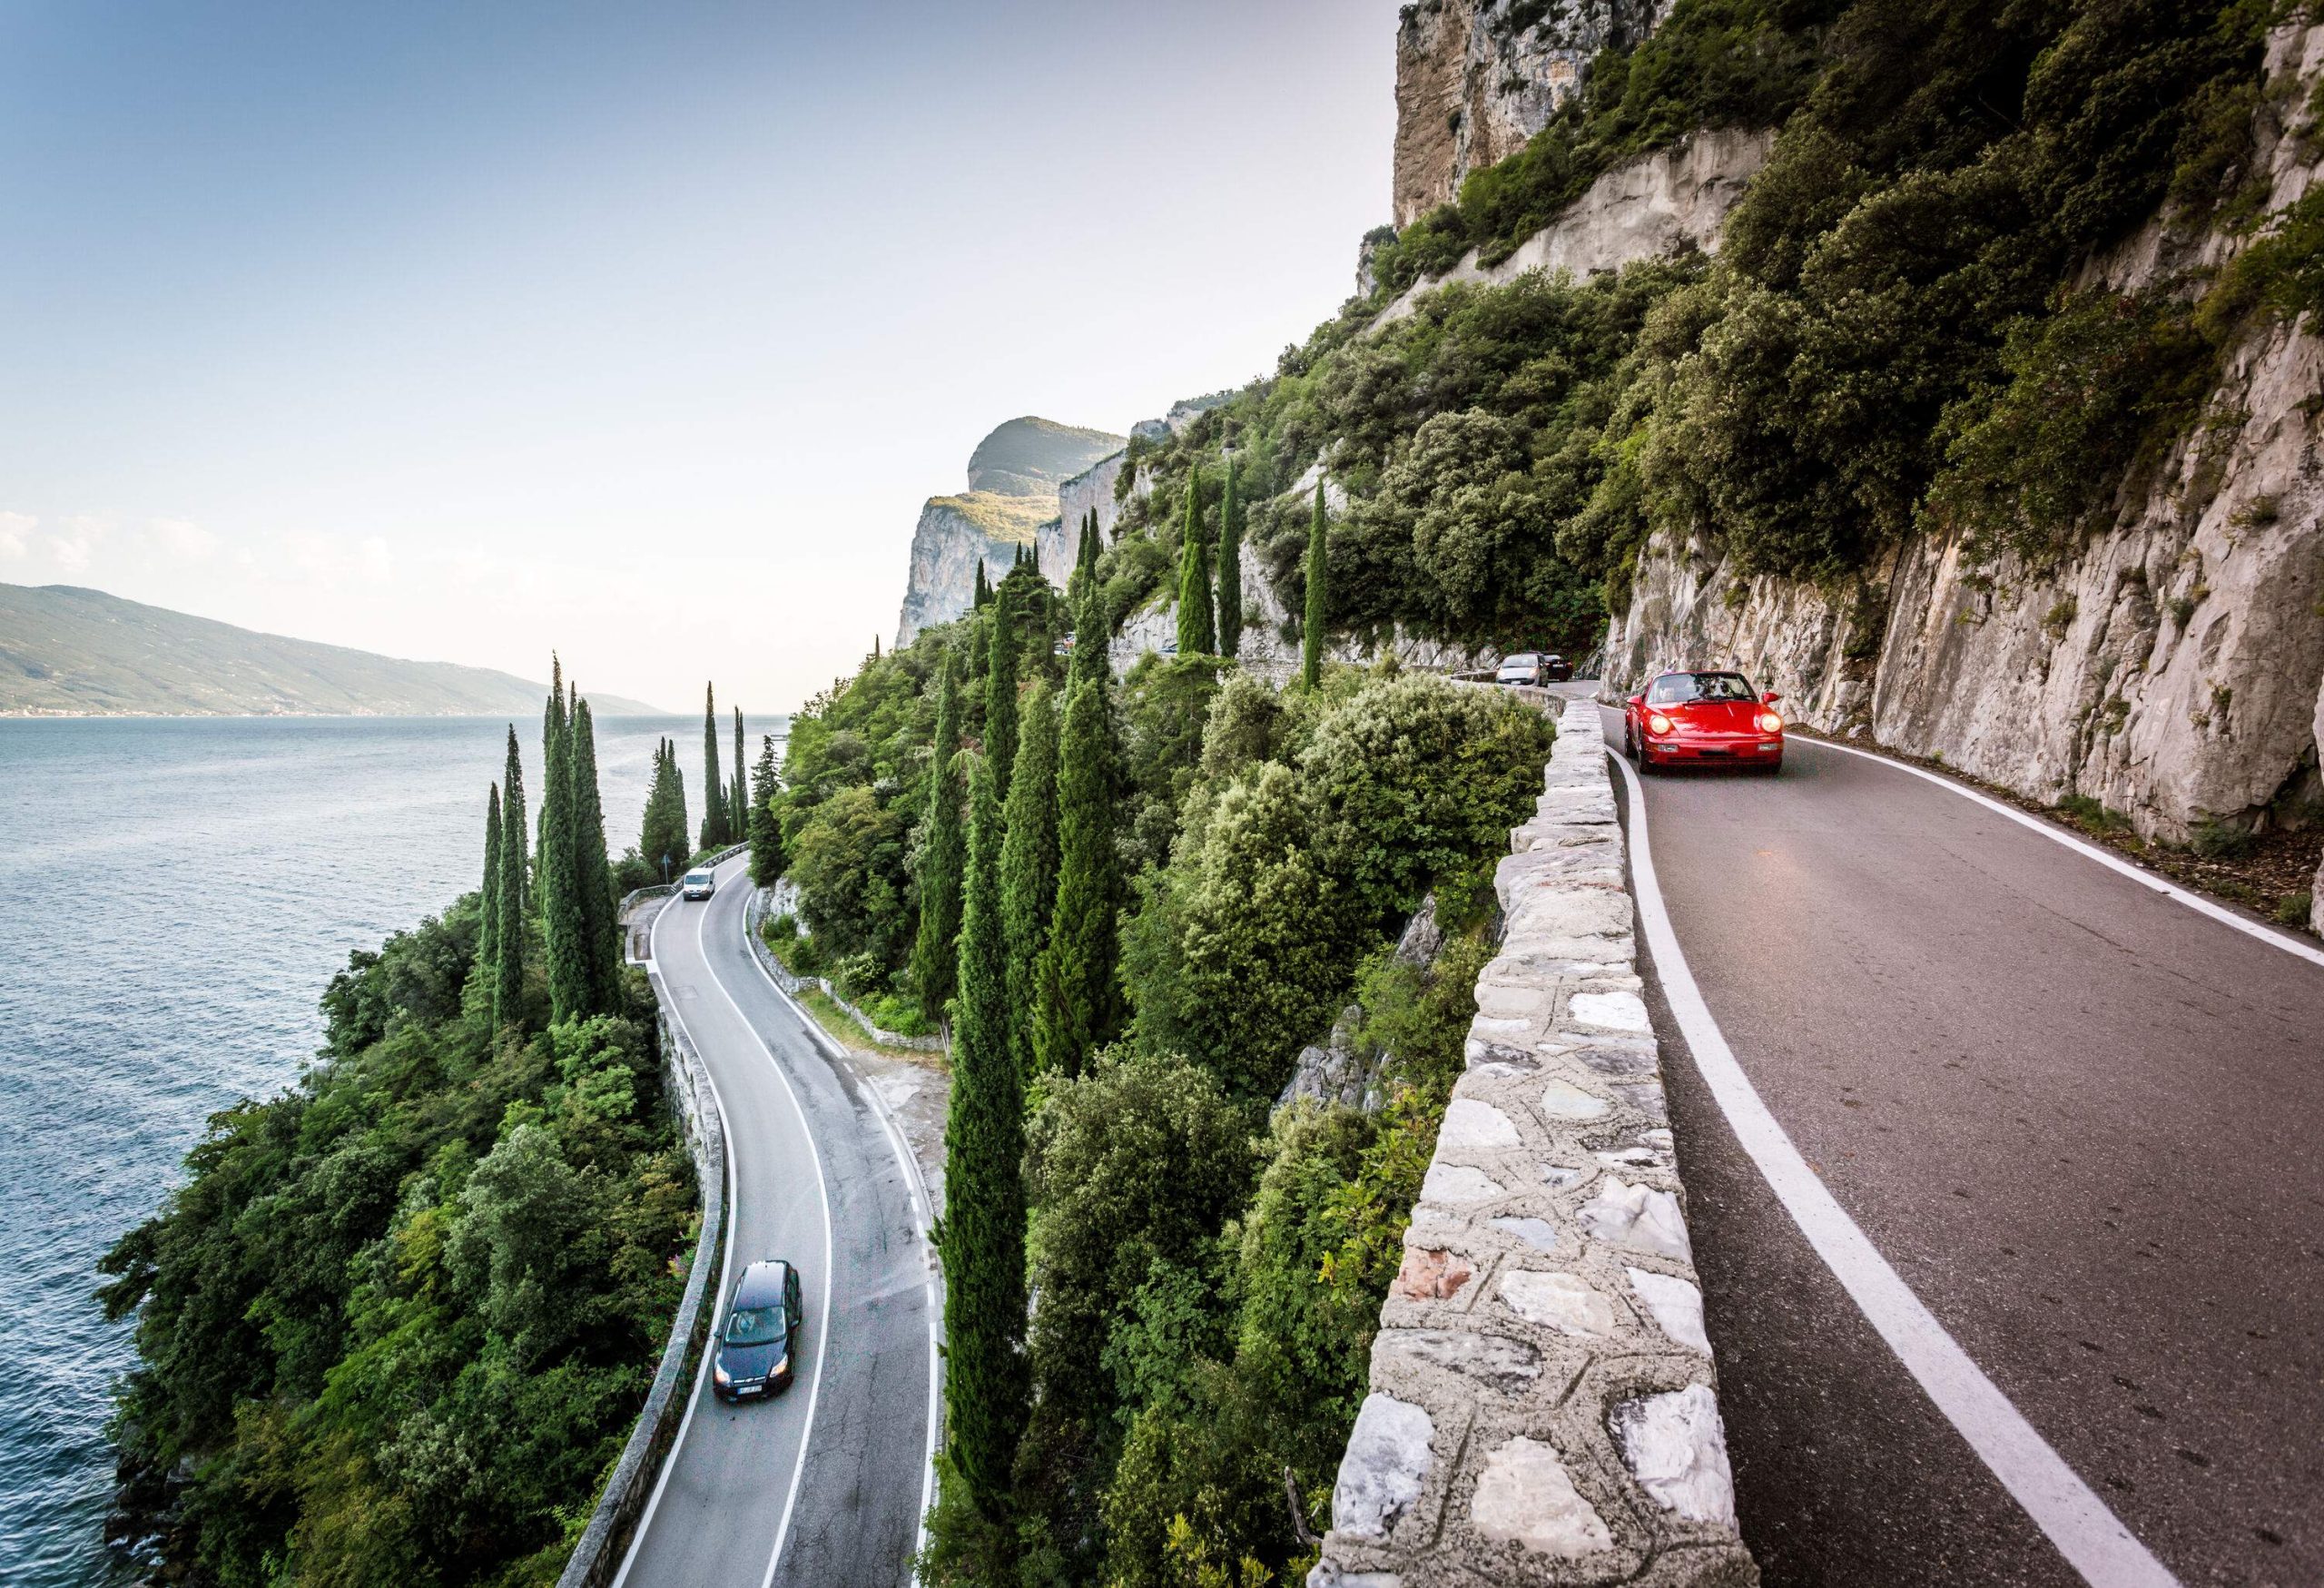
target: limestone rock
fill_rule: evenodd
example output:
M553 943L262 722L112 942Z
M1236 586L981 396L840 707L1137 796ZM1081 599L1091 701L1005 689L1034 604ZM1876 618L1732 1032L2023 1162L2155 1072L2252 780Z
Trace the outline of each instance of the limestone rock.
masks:
M982 562L994 583L1005 575L1019 550L1034 556L1044 524L1058 516L1059 482L1081 474L1106 455L1121 449L1124 438L1028 416L1000 425L981 440L969 462L967 492L929 498L915 530L896 644L907 646L921 627L961 616L972 603L977 567ZM1061 581L1063 566L1048 569Z
M1384 1539L1418 1497L1433 1462L1433 1424L1424 1408L1375 1391L1364 1400L1341 1465L1334 1492L1334 1529L1358 1538Z
M1490 1451L1472 1499L1471 1518L1478 1532L1489 1540L1514 1542L1536 1553L1571 1560L1612 1547L1612 1537L1599 1512L1577 1490L1553 1446L1520 1435Z
M1596 1198L1582 1207L1578 1215L1582 1227L1594 1238L1685 1260L1691 1260L1688 1235L1676 1198L1669 1192L1610 1178Z
M1520 149L1581 86L1591 59L1608 45L1630 45L1645 36L1655 19L1651 0L1580 0L1517 28L1499 0L1442 0L1441 4L1406 5L1402 14L1396 45L1397 128L1393 153L1393 222L1400 229L1453 197L1468 173L1496 163Z
M1609 1423L1626 1465L1640 1484L1659 1504L1689 1521L1723 1526L1732 1531L1736 1526L1732 1477L1716 1396L1709 1388L1697 1384L1681 1390L1623 1402L1613 1413Z

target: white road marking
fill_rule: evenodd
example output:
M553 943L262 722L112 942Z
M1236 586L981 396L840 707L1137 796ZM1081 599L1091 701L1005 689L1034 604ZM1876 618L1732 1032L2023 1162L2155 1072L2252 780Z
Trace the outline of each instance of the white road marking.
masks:
M1951 779L1901 760L1821 737L1799 741L1859 757L1925 780L1984 806L2188 907L2272 946L2319 965L2324 965L2324 948L2306 943L2241 915L2133 863L2121 856L2013 806Z
M1651 854L1641 784L1626 759L1609 751L1629 793L1630 860L1640 916L1664 993L1701 1075L1739 1140L1807 1240L1905 1367L2020 1505L2093 1588L2177 1588L2177 1580L2122 1523L1982 1371L1897 1274L1807 1163L1737 1061L1694 981L1660 895Z
M683 1448L712 1366L714 1349L706 1343L678 1433L663 1458L659 1474L645 1507L633 1529L631 1540L612 1588L624 1588L642 1543L647 1536L679 1451ZM725 1107L706 1060L702 1066L719 1111L726 1169L724 1250L718 1287L704 1299L711 1308L714 1332L725 1283L732 1275L736 1211L736 1161ZM649 929L649 974L659 978L659 957L653 942L662 919L670 912L665 906L657 910ZM673 1017L684 1031L684 1022L673 1008Z
M918 1583L917 1558L927 1546L927 1520L934 1503L934 1488L941 1431L940 1375L942 1316L941 1297L931 1270L924 1285L924 1310L929 1321L929 1365L928 1451L913 1569L908 1581ZM916 1234L925 1248L933 1218L932 1199L900 1123L868 1077L862 1083L888 1132L891 1148L903 1170L915 1217ZM773 991L791 1011L811 1040L835 1061L845 1062L847 1052L822 1030L820 1023L775 980L754 951L745 944L745 952ZM749 931L747 908L744 914L745 932Z

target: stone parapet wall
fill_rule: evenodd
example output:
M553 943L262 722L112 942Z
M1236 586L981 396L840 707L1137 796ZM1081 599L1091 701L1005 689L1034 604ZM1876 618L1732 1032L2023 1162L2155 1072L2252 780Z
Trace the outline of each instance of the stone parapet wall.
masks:
M1310 1587L1418 1588L1423 1584L1756 1584L1758 1573L1736 1529L1732 1484L1653 1032L1637 972L1632 900L1595 705L1567 702L1535 817L1516 830L1495 879L1507 925L1500 953L1480 974L1466 1070L1450 1101L1373 1350L1370 1384L1337 1477L1333 1524Z

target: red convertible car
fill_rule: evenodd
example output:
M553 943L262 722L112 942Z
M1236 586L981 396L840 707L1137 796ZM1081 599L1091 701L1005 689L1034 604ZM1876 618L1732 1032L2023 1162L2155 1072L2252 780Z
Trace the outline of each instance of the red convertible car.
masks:
M1624 751L1645 773L1684 764L1748 765L1773 774L1780 768L1784 746L1782 716L1773 709L1779 695L1755 693L1742 674L1731 672L1674 672L1662 674L1625 704Z

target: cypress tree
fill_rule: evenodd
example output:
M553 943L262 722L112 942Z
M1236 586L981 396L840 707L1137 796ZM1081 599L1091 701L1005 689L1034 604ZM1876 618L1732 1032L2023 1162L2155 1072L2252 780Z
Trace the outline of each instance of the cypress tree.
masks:
M568 761L572 818L569 833L581 907L581 950L589 988L588 1013L615 1012L621 1007L619 922L605 834L601 798L595 759L593 717L586 699L576 699L570 715Z
M974 766L958 972L959 1016L952 1050L953 1080L947 1121L947 1173L943 1258L947 1284L947 1380L949 1452L980 1508L990 1518L1001 1514L1028 1410L1029 1374L1023 1350L1027 1317L1025 1277L1026 1199L1020 1168L1024 1149L1024 1080L1013 1049L1000 906L1000 809L990 766Z
M689 833L682 776L676 760L674 743L665 737L657 745L655 761L655 774L641 824L640 853L649 863L669 872L684 866L689 853Z
M1103 680L1109 671L1107 658L1110 637L1109 627L1104 617L1104 597L1094 578L1085 584L1080 605L1075 616L1075 643L1068 672L1068 695L1072 685L1087 680Z
M498 784L493 783L488 791L484 879L479 893L479 927L474 963L479 967L495 968L502 819Z
M700 831L699 848L708 850L723 847L729 842L725 825L725 804L722 792L724 785L714 707L714 688L705 684L704 753L705 756L705 795L704 814Z
M1049 935L1036 968L1033 1049L1039 1067L1070 1076L1080 1073L1091 1054L1113 1036L1119 1025L1119 996L1114 977L1118 955L1117 918L1121 903L1114 842L1115 752L1108 695L1102 677L1073 684L1068 692L1059 747L1058 811L1059 876Z
M496 1027L522 1024L527 900L527 833L521 762L513 724L508 727L504 775L503 821L498 900L496 926L496 954L493 1010Z
M955 986L965 844L961 824L961 792L955 758L959 747L960 711L958 653L947 651L941 675L922 832L920 882L921 914L911 965L925 1014L940 1021Z
M1206 656L1216 650L1211 589L1202 537L1196 471L1190 469L1187 488L1178 590L1177 644L1180 656Z
M560 1023L589 1013L591 991L576 853L573 840L574 807L570 760L570 725L560 665L553 659L553 681L543 720L544 782L539 869L539 887L551 1023Z
M980 557L975 572L975 584L971 611L981 611L988 604L990 598L991 591L988 581L983 559Z
M1055 698L1048 682L1036 678L1025 694L1012 776L1004 808L1004 835L1000 860L1002 925L1009 1008L1019 1012L1012 1043L1021 1070L1029 1076L1033 1070L1031 1023L1027 1012L1033 1009L1036 963L1047 939L1056 895L1058 865L1057 818L1059 732Z
M1237 519L1237 488L1238 460L1230 454L1223 496L1216 587L1216 616L1218 655L1230 658L1237 656L1243 623L1243 598L1241 582L1240 526Z
M1326 563L1325 551L1326 518L1324 480L1318 477L1305 562L1305 595L1303 630L1302 685L1313 690L1319 686L1324 626Z
M757 886L770 886L781 877L786 866L781 825L771 804L779 784L772 735L763 736L762 750L754 772L748 814L748 837L751 846L751 874Z
M1013 607L1022 583L1013 571L991 609L983 741L999 796L1005 800L1010 785L1011 768L1018 735L1018 684L1019 653ZM1019 589L1009 587L1013 581Z
M744 724L739 706L734 709L734 780L732 784L729 814L729 843L743 843L748 837L747 814L749 793L744 757Z

